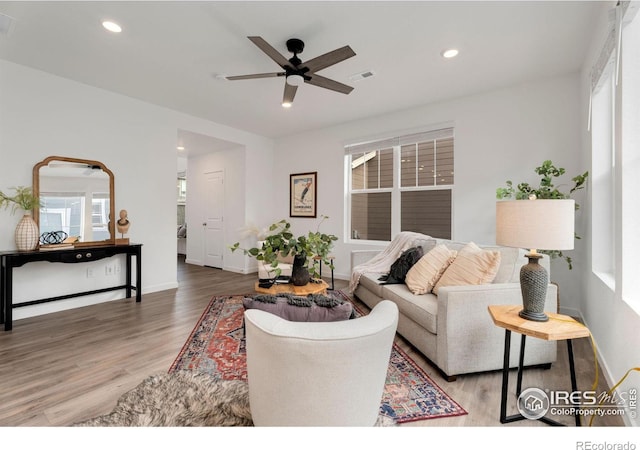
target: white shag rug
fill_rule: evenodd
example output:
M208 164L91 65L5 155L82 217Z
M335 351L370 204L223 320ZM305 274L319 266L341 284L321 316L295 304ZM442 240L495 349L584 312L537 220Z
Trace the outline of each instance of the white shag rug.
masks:
M110 413L74 424L75 427L156 427L253 426L250 410L248 384L243 381L229 381L217 379L206 373L194 371L178 371L171 373L150 376L136 387L120 397L115 407ZM375 426L396 426L395 421L391 418L380 415Z

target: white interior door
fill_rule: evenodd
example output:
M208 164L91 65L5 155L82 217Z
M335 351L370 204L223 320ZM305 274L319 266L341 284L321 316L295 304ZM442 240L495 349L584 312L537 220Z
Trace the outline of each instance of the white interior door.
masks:
M205 255L204 262L205 266L219 268L223 268L224 236L224 224L223 220L224 202L224 176L222 171L205 173L205 219L203 225L205 232Z

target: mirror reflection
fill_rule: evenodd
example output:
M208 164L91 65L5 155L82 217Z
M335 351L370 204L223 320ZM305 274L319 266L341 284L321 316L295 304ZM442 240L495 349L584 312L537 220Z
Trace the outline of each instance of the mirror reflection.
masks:
M37 181L34 176L34 188L37 186L41 204L37 220L41 234L51 232L61 231L83 243L90 242L108 241L114 238L110 218L113 214L112 191L112 174L104 165L98 162L66 158L54 159L49 158L37 166Z

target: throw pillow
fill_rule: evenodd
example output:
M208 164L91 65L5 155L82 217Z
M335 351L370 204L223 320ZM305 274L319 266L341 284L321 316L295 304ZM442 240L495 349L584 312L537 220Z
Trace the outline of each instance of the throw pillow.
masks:
M379 280L384 282L381 284L401 284L405 282L406 275L411 268L423 255L422 247L419 246L410 248L402 252L402 253L395 262L391 265L389 273L380 277Z
M449 249L443 244L439 244L420 259L409 271L404 282L414 295L418 295L430 293L437 282L448 267L456 258L457 252Z
M499 268L501 260L501 255L499 251L483 250L476 245L475 243L471 242L458 252L457 257L445 271L433 289L433 293L437 295L439 288L445 286L468 285L478 285L491 283L495 277Z
M263 296L245 297L243 300L243 305L245 309L259 309L276 315L286 320L297 322L329 322L347 320L354 318L354 312L353 305L348 302L340 302L333 299L324 299L320 296L306 297L301 297L284 294L276 296Z

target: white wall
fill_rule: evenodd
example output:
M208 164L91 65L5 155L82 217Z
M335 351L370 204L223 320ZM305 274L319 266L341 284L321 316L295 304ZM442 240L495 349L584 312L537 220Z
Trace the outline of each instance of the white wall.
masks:
M618 382L631 367L638 367L640 360L640 348L639 341L640 317L637 311L632 308L622 299L620 285L615 292L591 271L593 257L589 243L599 237L592 234L590 215L591 211L590 205L592 192L589 191L584 213L585 217L586 230L583 240L587 247L584 257L584 263L580 268L584 286L583 294L579 299L578 308L596 343L600 361L609 385L612 386ZM580 80L581 90L581 111L580 109L582 147L579 156L582 164L591 168L592 162L591 136L586 127L589 101L590 72L604 44L608 28L608 10L615 5L608 4L603 6L597 25L594 31L589 53L584 65ZM617 390L623 394L638 386L638 373L633 373ZM640 422L626 415L624 419L627 424L638 426ZM615 198L614 211L621 206L622 198ZM620 241L620 224L616 228L618 246ZM613 275L617 280L621 278L617 272ZM616 272L622 270L617 266Z
M5 61L0 62L0 189L5 190L18 185L31 185L32 167L47 156L54 155L100 160L115 173L115 210L127 209L132 224L128 236L132 242L143 243L142 291L145 293L177 287L176 264L176 144L178 128L216 137L244 145L247 153L271 155L272 140L89 86ZM121 282L115 283L117 276L103 276L107 259L98 262L74 265L39 263L28 264L14 271L14 301L18 302L83 290L88 290L124 283L124 273L120 274ZM14 318L21 318L123 297L123 291L14 309ZM0 250L14 250L13 232L20 217L2 209L0 213ZM96 277L88 279L85 273L93 264ZM248 178L242 173L237 176L241 184ZM252 179L247 186L255 186Z
M344 239L344 185L343 158L345 141L379 136L392 132L452 122L455 129L455 188L453 200L453 239L488 244L495 243L495 192L506 180L538 182L534 169L547 159L567 169L568 179L586 169L580 166L580 112L579 77L575 74L426 106L281 139L276 142L275 159L280 162L274 169L274 180L276 205L272 220L288 218L289 173L318 171L318 213L331 216L322 226L322 231L334 233L341 238L335 246L336 277L347 279L350 271L350 250L365 248L365 244L345 244ZM563 308L575 308L579 299L579 271L568 272L563 266L564 261L553 261L552 278L560 284ZM296 234L316 227L318 219L289 219Z

